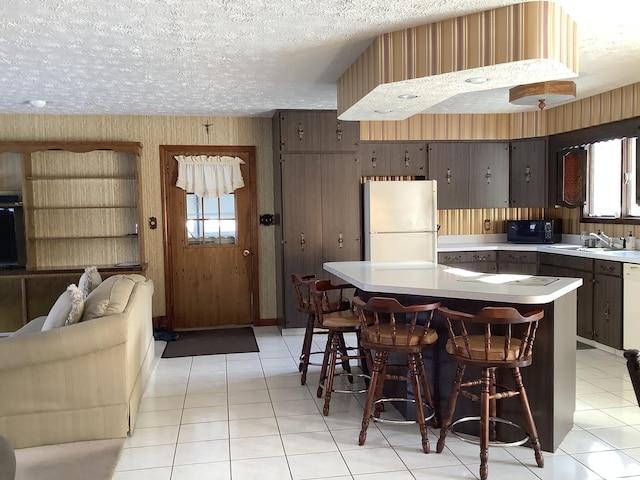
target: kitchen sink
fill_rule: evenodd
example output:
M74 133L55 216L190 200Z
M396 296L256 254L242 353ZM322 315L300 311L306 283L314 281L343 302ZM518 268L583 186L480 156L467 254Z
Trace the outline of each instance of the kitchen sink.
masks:
M596 253L605 252L624 252L623 250L607 247L590 247L575 245L551 245L550 248L558 249L568 251L580 251Z

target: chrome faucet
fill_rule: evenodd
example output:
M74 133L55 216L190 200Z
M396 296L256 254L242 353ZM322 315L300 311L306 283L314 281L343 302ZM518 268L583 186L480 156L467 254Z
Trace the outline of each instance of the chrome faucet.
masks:
M610 248L614 248L614 239L608 236L599 230L597 233L592 232L588 235L596 237L596 238L601 242Z

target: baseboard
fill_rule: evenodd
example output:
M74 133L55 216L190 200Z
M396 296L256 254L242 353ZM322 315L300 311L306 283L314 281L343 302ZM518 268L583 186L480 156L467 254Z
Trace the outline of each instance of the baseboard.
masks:
M266 319L259 319L254 322L254 326L258 327L267 326L278 326L278 319L276 318L268 318Z

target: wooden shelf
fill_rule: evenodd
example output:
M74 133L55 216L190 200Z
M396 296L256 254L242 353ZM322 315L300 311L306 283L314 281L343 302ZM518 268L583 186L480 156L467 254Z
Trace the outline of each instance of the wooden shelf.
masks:
M34 181L52 180L55 181L80 180L137 180L136 176L125 175L123 176L101 176L95 175L97 176L29 176L25 177L25 180Z
M116 239L137 239L139 234L128 234L126 235L113 235L91 236L72 236L50 237L29 237L28 240L39 241L67 240L93 240Z
M135 205L124 205L120 206L114 205L107 206L69 206L47 207L39 207L41 206L33 207L29 207L29 210L84 210L101 209L99 210L110 209L135 209L138 207Z

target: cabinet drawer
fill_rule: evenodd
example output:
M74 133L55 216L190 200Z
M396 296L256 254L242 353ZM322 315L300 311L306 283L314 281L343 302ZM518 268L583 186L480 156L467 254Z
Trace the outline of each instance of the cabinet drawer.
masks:
M438 252L438 262L445 265L471 261L470 260L469 252L463 251L458 252Z
M498 251L498 262L508 262L533 263L537 263L537 252L510 251Z
M614 261L599 260L595 260L594 273L599 274L603 274L615 276L622 276L622 267L623 263Z
M474 251L472 252L468 252L469 254L470 261L477 262L496 262L497 258L497 251Z
M438 262L445 264L467 262L496 262L497 256L495 251L470 251L448 252L438 252Z

